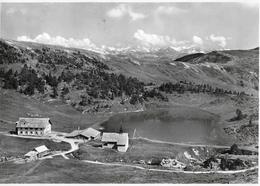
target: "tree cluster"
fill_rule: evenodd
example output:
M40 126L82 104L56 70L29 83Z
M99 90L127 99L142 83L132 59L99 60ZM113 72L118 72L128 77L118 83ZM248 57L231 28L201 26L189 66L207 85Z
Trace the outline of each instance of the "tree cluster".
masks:
M0 40L0 64L19 63L17 62L24 63L26 62L26 58L23 56L23 52L22 50L18 50L15 48L11 46Z
M19 91L27 95L32 95L35 93L35 89L36 89L41 93L43 94L44 92L45 81L40 76L39 78L35 70L29 67L29 69L26 64L25 64L20 73L17 72L13 73L12 69L11 69L6 72L2 69L1 70L1 78L5 79L4 80L4 83L3 88L10 89L16 89L19 87L20 87Z
M207 84L196 84L191 82L187 82L186 80L184 81L182 81L175 83L170 82L164 83L159 86L159 90L170 94L174 92L180 93L180 94L185 92L196 93L208 93L218 95L230 94L237 95L242 95L246 93L242 92L238 92L229 90L224 90L226 89L215 87L214 89L211 85Z
M38 58L39 63L47 64L51 66L52 68L56 68L56 65L66 65L69 69L69 67L79 69L83 69L81 68L85 66L83 65L93 66L99 69L109 69L108 66L95 58L91 58L86 56L87 55L82 54L79 52L74 52L70 54L69 54L63 50L58 49L52 50L51 49L47 47L43 47L42 49L36 49L35 51L38 55L37 60Z
M132 104L141 103L148 98L157 98L163 100L168 100L162 94L155 90L149 91L145 91L144 88L145 84L136 78L131 77L127 77L121 74L109 73L102 70L96 69L91 70L87 71L76 74L75 81L74 85L79 89L85 89L87 94L91 97L98 99L109 99L113 100L116 97L122 97L126 96L130 97L130 103Z
M215 164L216 168L219 168L223 170L236 170L241 169L247 166L249 166L249 162L245 162L242 160L238 158L236 159L229 159L226 155L225 157L217 158L215 156L211 156L211 157L204 161L202 165L205 169L206 168L214 169L213 165ZM220 161L220 162L218 161L219 159Z
M45 89L45 85L49 85L52 89L52 93L50 96L53 98L57 98L58 94L58 86L62 81L68 84L72 84L72 88L75 88L79 90L85 90L85 95L81 96L80 106L84 106L93 103L93 99L97 99L112 100L116 97L120 97L124 99L126 97L130 97L130 104L142 103L150 98L156 98L163 101L168 101L167 97L163 96L158 90L154 89L148 91L144 89L145 84L136 78L131 77L127 77L121 74L109 73L102 69L98 68L91 68L87 70L74 73L68 70L64 70L59 77L56 76L51 73L46 74L43 72L40 74L36 72L33 68L29 67L25 64L19 73L10 70L6 72L2 69L1 75L4 80L4 84L3 88L10 89L19 89L20 92L29 95L33 95L37 89L38 92L43 94ZM69 86L64 86L60 93L61 98L64 99L65 95L70 93Z
M230 122L241 120L247 117L247 114L243 114L241 110L240 109L236 109L236 116L228 120Z
M239 158L232 160L234 159L228 159L224 157L222 157L221 160L220 164L220 168L223 170L237 170L242 168L246 166L245 165L244 162L240 159Z

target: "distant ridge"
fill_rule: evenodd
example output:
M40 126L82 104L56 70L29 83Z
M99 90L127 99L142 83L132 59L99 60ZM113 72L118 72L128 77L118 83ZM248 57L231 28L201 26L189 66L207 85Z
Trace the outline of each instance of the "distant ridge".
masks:
M191 54L184 56L180 58L175 59L175 61L190 62L188 61L194 60L200 57L206 55L203 53L194 53L196 54Z

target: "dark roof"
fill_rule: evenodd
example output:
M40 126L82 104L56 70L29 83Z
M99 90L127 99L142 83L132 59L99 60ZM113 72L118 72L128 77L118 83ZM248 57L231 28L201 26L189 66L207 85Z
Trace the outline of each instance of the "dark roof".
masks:
M70 133L65 136L67 137L73 137L77 136L81 134L82 130L75 130Z
M50 119L48 118L19 118L19 121L16 122L16 127L29 128L46 128L47 126L47 125L51 124Z

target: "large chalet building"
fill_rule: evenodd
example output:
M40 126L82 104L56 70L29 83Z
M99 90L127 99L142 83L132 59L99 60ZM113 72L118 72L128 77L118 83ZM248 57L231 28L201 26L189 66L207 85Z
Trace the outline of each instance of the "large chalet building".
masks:
M38 136L43 136L48 134L51 133L51 126L52 124L49 118L19 118L19 119L16 123L16 131L17 135L21 135Z

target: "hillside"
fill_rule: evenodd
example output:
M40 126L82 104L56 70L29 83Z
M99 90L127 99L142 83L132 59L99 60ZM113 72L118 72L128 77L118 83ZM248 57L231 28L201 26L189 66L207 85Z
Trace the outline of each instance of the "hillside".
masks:
M159 85L163 82L177 82L185 80L197 83L207 83L218 87L247 92L251 94L257 95L258 85L258 63L259 55L258 50L231 50L229 51L214 51L206 54L198 53L187 55L181 54L181 58L176 57L174 58L153 57L147 58L143 57L142 59L138 58L130 57L126 55L123 56L119 55L108 55L105 63L115 71L129 76L133 76L145 82L154 82Z
M4 163L2 167L5 173L0 175L0 182L20 182L26 178L25 182L109 182L137 182L197 183L210 182L230 182L247 178L255 181L256 172L231 175L211 173L210 177L205 174L163 173L148 171L144 170L140 171L130 167L117 167L112 165L107 172L106 167L89 164L78 160L83 159L106 162L128 162L158 158L172 157L186 162L190 162L189 154L201 159L212 155L208 149L220 145L229 146L235 143L241 147L256 150L258 146L258 63L259 53L258 49L248 50L215 51L204 54L200 53L186 55L169 48L146 52L142 51L100 52L42 44L5 40L1 39L0 44L0 133L14 130L16 121L20 117L50 117L53 124L52 131L69 132L78 129L84 129L90 127L107 132L117 132L121 129L129 134L130 144L127 153L122 154L115 151L92 147L87 143L83 145L72 155L67 155L70 159L65 161L59 157L48 160L36 161L22 165L16 164ZM3 153L22 154L32 147L42 143L36 140L26 140L10 139L1 135ZM67 148L64 144L58 148L55 143L42 141L54 149ZM46 174L50 180L42 179L42 173L54 169L50 174ZM8 148L7 140L15 142ZM92 170L87 177L85 173L88 168ZM29 143L26 147L20 146L24 142ZM119 180L115 173L121 175Z
M46 101L56 99L71 105L80 111L87 112L119 112L123 110L130 110L142 109L144 103L156 100L167 101L165 94L168 90L165 89L165 82L175 83L171 91L181 92L186 91L218 94L221 93L226 94L231 92L236 94L244 93L251 96L257 96L258 92L258 62L259 56L258 49L244 50L213 51L206 54L198 53L187 55L178 52L171 48L164 48L153 51L127 50L119 52L110 52L100 53L93 51L27 42L22 42L0 39L0 56L1 86L5 89L14 89L21 93L41 99ZM208 90L200 88L205 86L210 88ZM179 82L184 82L189 85L187 86Z
M120 52L113 52L99 53L92 51L26 42L22 42L0 39L0 72L1 86L5 89L14 89L21 93L41 99L46 101L56 99L71 105L78 110L84 112L120 112L124 110L130 110L143 109L145 102L149 102L154 100L167 101L165 94L165 88L160 88L166 82L177 83L178 89L173 89L173 91L182 92L189 89L196 93L197 88L202 86L211 86L209 91L202 90L197 92L206 92L219 93L219 90L223 90L223 93L233 92L237 93L242 92L256 97L258 93L258 50L243 50L215 51L205 54L200 53L188 55L182 54L170 48L166 48L154 51L147 52L135 50L128 50ZM193 87L186 88L177 82L184 82L191 83Z
M122 104L126 103L131 109L131 105L135 105L137 101L146 100L153 95L159 99L165 99L160 93L152 93L144 90L145 83L133 77L128 77L122 74L116 73L105 63L102 60L97 54L86 51L71 49L67 49L35 44L27 43L13 42L2 40L0 49L1 59L0 63L1 70L2 87L6 89L14 89L24 94L37 97L44 100L59 99L70 104L82 112L86 110L90 112L95 111L100 108L105 110L116 104ZM107 105L106 101L114 102L112 104ZM91 107L96 104L98 107Z

